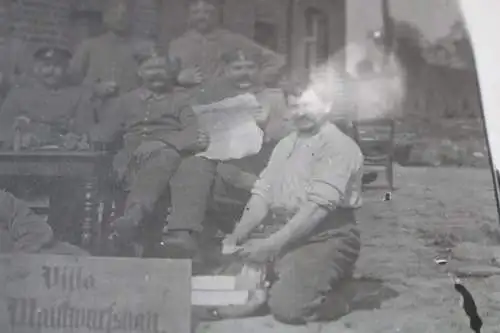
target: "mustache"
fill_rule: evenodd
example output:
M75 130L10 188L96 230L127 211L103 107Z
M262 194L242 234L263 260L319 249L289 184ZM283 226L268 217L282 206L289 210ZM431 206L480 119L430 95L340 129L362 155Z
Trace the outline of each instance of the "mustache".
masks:
M163 81L167 81L169 78L169 76L165 74L155 74L153 75L149 75L145 78L149 81L156 81L160 80Z
M239 77L236 79L239 81L250 81L251 79L252 78L248 75L243 75Z

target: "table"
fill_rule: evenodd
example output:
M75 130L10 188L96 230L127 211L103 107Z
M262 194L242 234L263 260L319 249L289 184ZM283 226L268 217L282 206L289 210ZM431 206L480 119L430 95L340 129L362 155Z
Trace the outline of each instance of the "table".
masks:
M112 159L111 153L103 152L89 151L84 152L64 151L23 151L19 152L9 151L0 151L0 177L12 176L59 177L68 177L80 179L83 181L85 193L84 214L82 224L81 246L93 253L97 245L100 246L100 239L98 239L100 234L98 209L99 207L99 199L103 197L102 192L105 187L106 180L109 175Z

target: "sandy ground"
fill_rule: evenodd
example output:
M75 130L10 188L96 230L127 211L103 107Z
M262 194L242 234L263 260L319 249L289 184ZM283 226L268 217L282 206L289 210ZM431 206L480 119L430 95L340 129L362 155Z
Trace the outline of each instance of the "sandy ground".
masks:
M498 224L490 171L485 169L431 168L396 168L396 184L399 188L393 194L392 201L383 202L385 189L371 189L366 192L364 206L358 215L363 234L363 248L361 257L358 263L357 274L383 279L387 285L400 292L399 296L383 303L381 309L354 312L333 323L312 324L304 327L293 327L280 324L269 317L253 318L202 324L197 327L196 332L230 333L303 332L375 333L390 332L419 333L451 333L470 332L467 319L460 305L460 298L446 274L445 268L436 266L433 260L445 248L461 242L469 242L495 245L495 234ZM475 297L479 312L485 323L483 331L487 333L500 332L500 276L495 277L465 279L464 283Z

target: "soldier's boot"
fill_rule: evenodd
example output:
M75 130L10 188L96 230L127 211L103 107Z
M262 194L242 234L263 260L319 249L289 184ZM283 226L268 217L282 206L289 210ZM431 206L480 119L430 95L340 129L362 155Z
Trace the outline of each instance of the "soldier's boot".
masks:
M196 260L199 256L199 235L195 232L188 230L169 230L163 237L162 244L162 248L164 253L168 258L185 259L191 259Z
M144 215L144 211L140 205L133 205L126 209L124 215L113 221L111 225L112 233L110 237L117 252L117 255L134 256L135 252L135 248L133 242L137 237L139 225Z

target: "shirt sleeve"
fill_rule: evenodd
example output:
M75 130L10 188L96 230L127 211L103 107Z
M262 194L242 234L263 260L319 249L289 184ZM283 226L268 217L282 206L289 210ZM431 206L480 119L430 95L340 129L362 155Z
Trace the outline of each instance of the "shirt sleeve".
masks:
M271 202L271 187L273 183L273 180L282 170L281 166L283 162L282 156L290 144L288 137L278 143L274 149L267 165L261 173L260 172L259 178L255 183L253 188L251 194L261 196L269 205Z
M53 232L49 225L39 216L33 213L26 203L16 198L12 195L6 192L0 192L0 213L2 221L8 221L8 230L14 245L14 250L19 252L32 253L36 253L44 246L52 241L53 237Z
M348 188L351 178L359 173L363 163L362 155L359 151L335 144L325 144L320 155L314 162L311 180L307 193L310 201L331 210L335 209L348 192Z
M225 182L237 188L247 190L251 190L253 186L258 179L256 175L246 172L242 170L238 167L229 163L219 163L217 167L217 173L221 178Z

